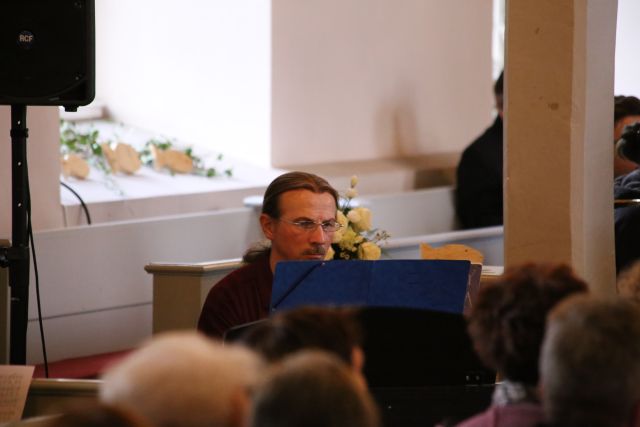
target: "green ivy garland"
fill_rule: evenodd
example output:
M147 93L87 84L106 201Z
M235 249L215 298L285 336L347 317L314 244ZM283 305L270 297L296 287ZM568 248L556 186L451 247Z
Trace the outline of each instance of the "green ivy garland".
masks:
M74 123L64 120L60 120L60 151L62 155L74 153L88 161L90 165L96 168L102 172L107 176L112 173L111 167L105 157L100 143L98 142L99 136L99 131L95 129L84 131L79 130ZM233 173L231 168L224 169L221 173L215 168L206 168L201 158L195 155L192 148L188 148L181 150L192 160L193 170L192 174L208 177L226 176L231 177ZM153 157L151 153L152 144L161 150L176 149L173 142L168 139L152 139L146 142L142 150L138 152L141 161L145 166L153 166ZM220 153L215 160L220 161L224 158ZM111 140L103 140L102 143L111 143Z

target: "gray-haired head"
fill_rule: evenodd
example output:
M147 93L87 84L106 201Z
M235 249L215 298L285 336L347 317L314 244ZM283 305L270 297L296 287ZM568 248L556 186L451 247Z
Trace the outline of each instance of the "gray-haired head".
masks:
M124 360L107 371L99 395L103 402L131 407L147 418L157 427L232 427L244 422L244 411L247 406L247 391L257 382L262 363L258 356L247 349L227 346L191 332L162 334L146 343Z
M599 299L593 296L582 295L571 297L561 303L550 313L541 356L541 379L545 411L552 424L566 426L617 427L627 426L640 399L640 309L635 303L621 298L611 299Z

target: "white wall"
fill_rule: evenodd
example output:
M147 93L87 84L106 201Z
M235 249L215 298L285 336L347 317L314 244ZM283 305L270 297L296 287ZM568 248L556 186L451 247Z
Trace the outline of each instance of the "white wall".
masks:
M640 57L638 54L638 40L640 40L640 2L637 0L618 0L618 9L617 30L615 60L615 85L614 93L617 95L635 96L640 97Z
M347 0L298 1L294 0L187 0L183 2L140 0L126 4L105 0L97 0L97 98L104 100L115 119L194 143L206 143L216 150L264 166L385 158L418 154L458 151L486 127L492 115L491 38L492 4L467 0ZM307 147L323 146L322 154Z
M34 230L60 228L63 223L60 205L60 183L59 138L58 107L27 107L27 126L29 130L29 136L27 140L27 153L32 203L32 218ZM12 171L10 130L11 126L10 106L0 106L0 238L11 238L11 197L12 188L11 175Z
M185 0L179 1L157 0L140 0L130 1L96 0L96 32L97 66L96 97L106 102L110 112L115 119L191 143L205 144L214 151L223 151L232 156L263 166L269 165L270 35L270 2L266 0Z
M430 153L459 151L491 123L492 111L492 4L488 1L462 0L325 0L319 1L275 0L272 5L272 97L272 159L275 166L407 156Z

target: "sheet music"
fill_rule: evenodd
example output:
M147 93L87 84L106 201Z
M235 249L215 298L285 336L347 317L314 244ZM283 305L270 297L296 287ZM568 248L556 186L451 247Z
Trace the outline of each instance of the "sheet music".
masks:
M482 275L486 275L497 276L502 275L504 272L504 267L502 266L493 266L483 265L482 268Z
M34 370L34 366L0 365L0 423L12 421L17 421L21 419Z

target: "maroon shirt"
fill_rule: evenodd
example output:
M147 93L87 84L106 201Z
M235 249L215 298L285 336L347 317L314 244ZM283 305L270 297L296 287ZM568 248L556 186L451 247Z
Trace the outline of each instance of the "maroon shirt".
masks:
M209 336L221 338L225 332L232 327L268 317L272 289L273 277L269 262L269 252L252 262L232 272L215 285L209 292L198 321L198 330Z
M508 426L531 427L540 425L545 419L543 410L540 404L528 402L522 402L501 406L497 406L493 405L483 412L458 424L457 427L499 427Z

